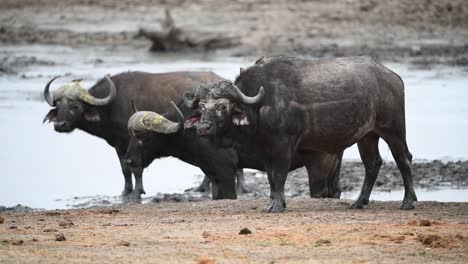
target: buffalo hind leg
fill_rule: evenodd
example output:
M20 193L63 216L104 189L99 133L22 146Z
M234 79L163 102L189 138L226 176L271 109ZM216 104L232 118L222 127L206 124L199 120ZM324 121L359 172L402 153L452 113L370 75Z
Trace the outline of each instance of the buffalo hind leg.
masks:
M334 156L326 153L317 152L307 154L302 154L305 166L307 170L308 174L310 194L310 198L323 198L328 197L329 192L328 189L328 178L331 168L334 163Z
M340 173L342 161L342 159L344 151L342 151L336 155L335 163L332 169L329 173L328 180L327 179L328 185L328 190L329 192L328 197L332 198L336 198L339 199L341 195L341 188L339 183L340 177Z
M365 204L366 206L369 202L369 198L380 169L382 165L382 159L379 152L378 145L379 140L379 136L373 133L370 133L357 142L358 147L361 158L363 163L365 167L365 176L363 185L360 193L358 199L351 204L350 209L362 209Z
M236 190L237 194L239 194L248 193L249 192L247 188L245 186L245 179L243 169L238 169L236 172Z
M404 184L405 191L404 198L401 205L400 209L405 210L414 209L413 201L418 201L413 187L413 181L411 167L411 162L412 156L408 149L406 141L400 137L391 135L383 137L387 143L392 153L394 159L402 175Z

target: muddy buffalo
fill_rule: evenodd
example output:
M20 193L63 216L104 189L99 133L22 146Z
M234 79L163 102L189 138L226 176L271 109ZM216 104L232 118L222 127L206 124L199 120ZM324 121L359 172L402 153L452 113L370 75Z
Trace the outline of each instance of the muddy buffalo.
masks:
M44 121L53 121L56 132L69 133L76 128L103 139L116 150L125 180L123 196L138 199L144 191L142 180L143 167L148 166L150 162L144 163L142 168L133 166L133 172L135 179L135 190L132 181L132 169L125 164L124 158L130 138L127 128L128 120L133 113L132 100L142 108L158 112L165 112L169 109L171 100L180 100L182 94L187 90L204 83L211 83L223 80L212 72L182 72L155 74L140 72L127 72L110 77L106 77L98 82L88 90L82 87L78 81L63 86L52 93L48 92L50 85L57 77L49 81L44 90L44 97L47 103L54 108L45 116ZM144 160L150 160L146 156Z
M128 127L131 138L125 159L127 165L140 167L150 161L163 156L173 156L200 168L214 182L212 191L213 199L229 198L236 199L236 191L232 188L236 174L238 179L243 179L240 168L264 169L261 158L254 154L250 153L248 149L238 148L216 144L206 138L198 137L194 129L183 129L183 124L185 117L189 117L184 127L189 127L193 121L192 110L185 107L181 101L178 105L174 104L174 110L163 114L150 111L138 111L129 119ZM317 176L309 179L312 197L332 197L339 198L340 192L333 181L327 186L327 179L338 178L341 159L331 155L316 155L315 169L311 175ZM242 185L237 184L237 193L243 193ZM293 166L298 167L303 165L296 159ZM147 160L141 158L146 156Z
M361 208L368 203L371 191L382 163L378 147L379 138L385 140L389 147L403 177L405 192L401 209L414 209L413 202L417 200L413 185L410 163L412 158L406 143L404 85L402 80L398 75L375 60L367 57L355 57L320 60L308 60L280 57L257 64L242 72L233 83L229 81L222 81L213 85L199 87L195 93L187 93L185 97L187 106L200 109L201 115L196 124L198 134L221 140L229 139L234 145L249 146L251 151L260 157L266 171L271 189L270 202L265 209L268 212L282 212L285 208L284 186L288 171L296 158L300 156L309 173L313 170L314 157L319 153L339 154L356 142L365 168L365 178L362 190L357 200L352 204L350 208Z

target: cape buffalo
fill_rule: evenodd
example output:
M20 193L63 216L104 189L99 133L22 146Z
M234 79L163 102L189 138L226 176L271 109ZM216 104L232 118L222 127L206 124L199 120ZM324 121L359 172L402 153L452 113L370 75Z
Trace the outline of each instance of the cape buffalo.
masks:
M392 154L403 177L405 193L401 209L414 209L413 202L417 200L413 187L410 163L412 158L407 146L405 122L404 87L402 79L396 74L375 60L367 57L356 57L316 60L280 57L263 62L245 70L236 78L235 82L223 81L213 85L199 87L195 93L186 93L186 105L193 108L199 107L202 115L196 125L197 131L200 135L218 138L228 138L240 145L248 145L263 161L271 189L270 204L264 209L268 212L282 212L285 208L284 185L294 157L299 152L309 173L312 169L314 157L318 153L340 153L356 142L365 168L365 178L362 190L357 200L352 204L350 208L361 208L368 203L370 194L382 162L378 148L379 137L384 139L390 147Z
M44 90L44 97L47 103L54 108L44 117L44 122L48 120L54 122L54 127L57 132L68 133L77 128L103 139L117 151L125 181L123 197L139 198L143 192L142 173L144 167L136 167L133 171L135 179L135 189L133 189L131 168L124 163L124 157L130 138L127 128L127 121L133 113L131 100L143 108L158 112L166 112L169 107L170 101L179 99L186 90L204 83L212 83L223 79L212 72L182 72L155 74L140 72L128 72L116 75L111 78L107 76L98 82L88 90L82 87L78 81L63 86L51 94L49 90L50 85L57 77L49 81ZM150 163L144 163L145 167Z
M182 105L180 111L174 103L176 111L160 114L149 111L138 111L129 119L128 127L131 138L125 159L127 165L141 167L154 159L163 156L173 156L198 167L216 183L212 186L213 199L228 198L236 198L236 194L231 187L237 168L244 168L263 169L263 164L258 156L249 153L249 149L226 147L218 147L214 144L209 139L198 137L195 130L191 129L182 130L184 117L192 114L192 110ZM309 179L310 187L310 193L312 197L332 197L339 198L340 194L338 183L334 178L338 179L339 169L341 162L341 156L323 154L315 156L314 170L310 175L316 176ZM292 167L296 168L303 165L300 160L294 160ZM185 125L189 127L192 121L190 117ZM242 192L239 187L237 192ZM241 174L238 169L237 175ZM178 115L178 121L170 121L176 120ZM330 182L327 184L328 178Z

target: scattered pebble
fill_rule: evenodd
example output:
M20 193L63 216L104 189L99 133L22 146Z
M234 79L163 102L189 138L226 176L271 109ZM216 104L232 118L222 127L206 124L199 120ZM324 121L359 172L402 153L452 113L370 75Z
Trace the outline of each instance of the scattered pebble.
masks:
M419 235L418 236L418 240L424 244L425 245L430 245L434 242L441 239L442 238L438 235L425 235L421 234Z
M239 235L245 235L252 234L252 231L251 230L247 228L244 228L240 230Z
M431 226L432 224L433 223L429 220L420 220L419 225L420 226Z
M70 227L74 226L74 223L72 221L68 220L60 220L58 223L59 226L66 228L66 227Z
M66 239L64 235L65 234L60 233L58 234L56 234L55 239L57 241L65 241Z
M211 234L209 232L205 231L202 233L202 237L205 238L207 238L211 236Z
M24 241L22 240L11 240L11 244L14 245L19 245L23 244Z
M0 224L3 224L4 222L4 218L0 216Z
M58 232L58 230L53 228L47 228L42 231L44 232Z
M126 241L121 241L116 244L118 246L122 246L129 247L130 246L130 242Z
M102 209L97 211L98 213L107 214L112 214L120 212L120 210L116 209Z
M331 241L327 239L320 239L316 241L316 245L318 245L331 244Z
M32 240L33 242L37 242L39 240L37 238L33 238Z
M18 227L16 226L10 226L9 229L18 229Z
M213 260L206 258L200 258L199 260L198 258L197 264L213 264L215 263L214 260Z

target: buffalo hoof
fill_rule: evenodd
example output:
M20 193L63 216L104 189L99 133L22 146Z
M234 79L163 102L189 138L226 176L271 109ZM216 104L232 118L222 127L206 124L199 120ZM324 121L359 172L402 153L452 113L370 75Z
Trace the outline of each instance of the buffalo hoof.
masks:
M364 206L363 202L359 202L357 201L355 202L354 202L347 208L352 209L363 209L364 207Z
M403 202L400 208L402 210L410 210L415 209L414 204L413 206L412 202L407 201L403 201Z
M268 213L280 213L285 211L285 209L286 205L284 201L280 201L280 200L275 199L270 201L269 205L264 208L264 211Z
M369 203L369 199L367 198L363 198L362 203L364 205L368 205Z

